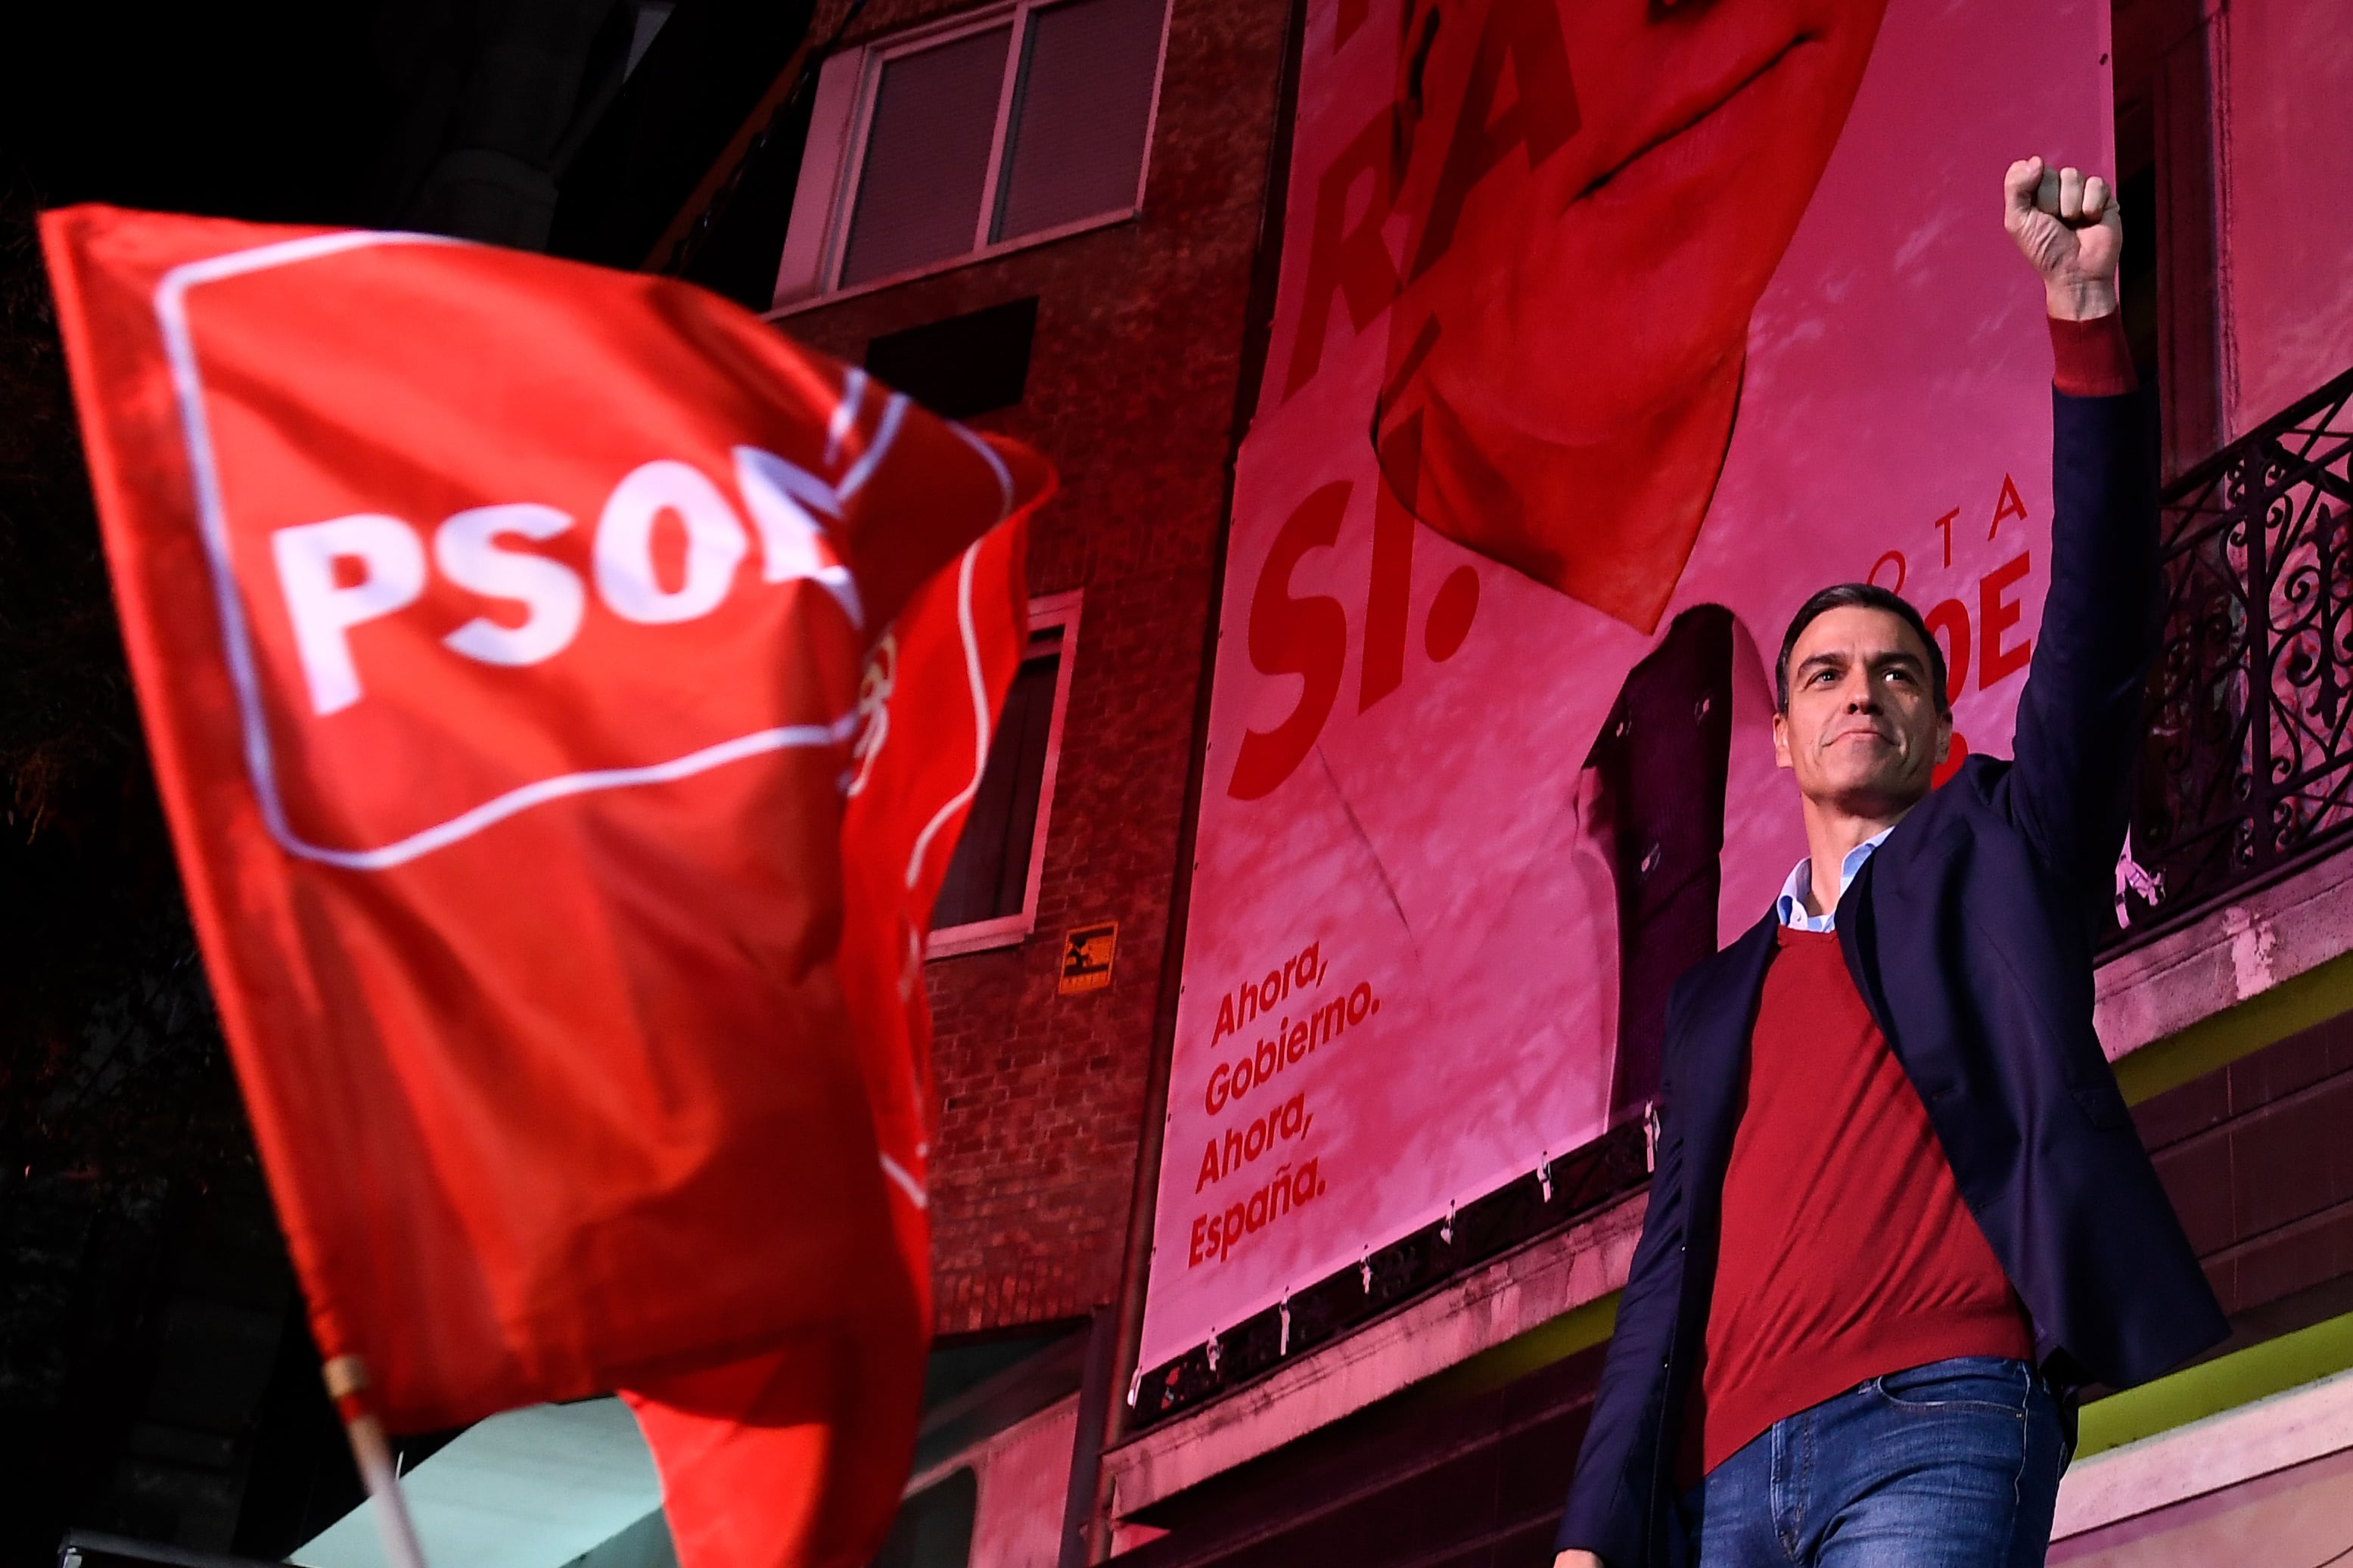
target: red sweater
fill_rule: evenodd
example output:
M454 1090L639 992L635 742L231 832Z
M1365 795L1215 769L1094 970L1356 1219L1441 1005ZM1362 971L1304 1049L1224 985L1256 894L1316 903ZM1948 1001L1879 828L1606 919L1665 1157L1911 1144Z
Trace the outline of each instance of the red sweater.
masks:
M2032 1358L2032 1340L2023 1310L1982 1233L1964 1205L1923 1104L1859 995L1835 935L1784 929L1764 983L1725 1185L1721 1237L1703 1358L1684 1421L1680 1484L1689 1486L1772 1424L1880 1374L1959 1354Z

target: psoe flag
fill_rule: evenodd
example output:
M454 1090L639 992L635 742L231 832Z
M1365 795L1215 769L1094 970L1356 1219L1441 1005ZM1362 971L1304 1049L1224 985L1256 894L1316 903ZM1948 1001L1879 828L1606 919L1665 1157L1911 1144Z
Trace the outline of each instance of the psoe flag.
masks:
M296 230L80 206L45 216L43 232L132 671L194 915L250 1114L324 1355L363 1357L389 1426L440 1427L522 1404L631 1387L696 1417L714 1409L693 1379L760 1356L853 1341L899 1374L870 1384L887 1415L856 1440L903 1468L927 1306L923 1219L926 1075L919 939L1021 644L1020 522L1052 484L1034 456L936 419L692 287L419 236Z

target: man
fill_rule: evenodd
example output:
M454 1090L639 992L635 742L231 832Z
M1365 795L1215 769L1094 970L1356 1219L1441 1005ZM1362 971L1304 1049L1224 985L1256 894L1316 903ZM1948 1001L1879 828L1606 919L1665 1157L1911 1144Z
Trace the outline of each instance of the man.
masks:
M1775 752L1799 786L1809 854L1764 921L1677 984L1669 1006L1658 1171L1559 1538L1556 1568L1803 1563L1820 1568L1980 1568L2042 1563L2078 1386L2144 1381L2221 1337L2226 1325L2134 1132L2092 1029L2093 925L2123 834L2123 793L2157 629L2154 505L2115 291L2122 226L2105 182L2028 158L2005 176L2006 226L2045 286L2056 355L2052 580L2010 762L1974 755L1933 795L1932 774L1952 742L1943 658L1915 609L1891 594L1852 584L1817 594L1793 619L1778 663Z

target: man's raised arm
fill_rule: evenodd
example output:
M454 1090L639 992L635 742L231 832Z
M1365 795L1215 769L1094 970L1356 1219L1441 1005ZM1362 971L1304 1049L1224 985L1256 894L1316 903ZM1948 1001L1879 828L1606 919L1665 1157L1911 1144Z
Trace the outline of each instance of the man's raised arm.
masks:
M2056 870L2097 890L2115 862L2125 825L2125 792L2141 731L2143 682L2161 626L2154 477L2145 420L2118 316L2117 276L2123 227L2113 193L2104 180L2031 158L2011 164L2004 179L2005 225L2043 283L2054 347L2053 511L2048 593L2016 728L2013 768L2006 783L2010 814Z

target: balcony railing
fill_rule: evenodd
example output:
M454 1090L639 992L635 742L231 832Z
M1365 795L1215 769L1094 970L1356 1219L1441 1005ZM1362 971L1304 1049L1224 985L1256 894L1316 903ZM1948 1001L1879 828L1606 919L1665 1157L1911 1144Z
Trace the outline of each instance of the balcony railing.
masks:
M2349 370L2168 486L2161 499L2167 622L2161 654L2147 686L2148 719L2125 859L2119 861L2111 946L2157 934L2341 846L2353 824L2353 370Z

